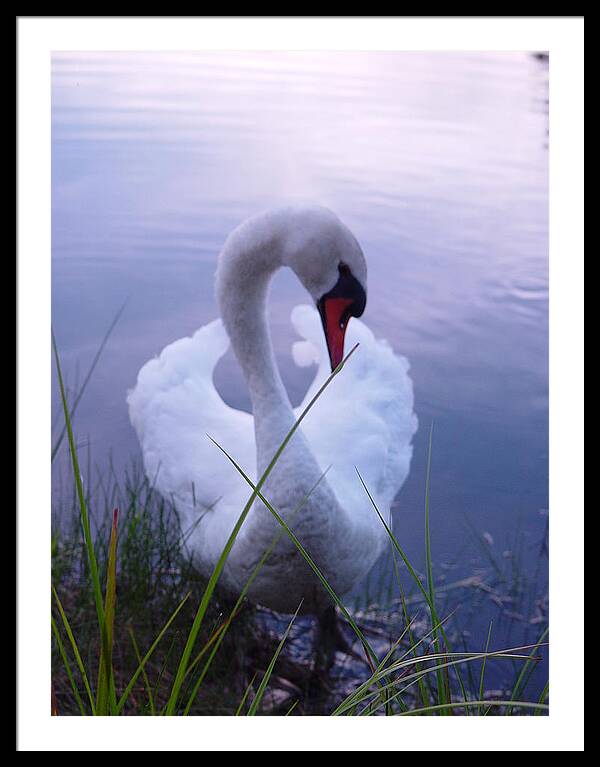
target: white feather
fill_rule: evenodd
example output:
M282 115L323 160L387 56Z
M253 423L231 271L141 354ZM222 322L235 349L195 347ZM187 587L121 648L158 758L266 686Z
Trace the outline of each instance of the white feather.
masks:
M296 306L291 321L302 340L292 346L296 365L317 365L316 375L301 405L292 412L273 359L263 311L270 274L291 258L295 273L310 288L318 283L319 265L315 261L315 240L324 238L330 244L320 252L324 274L329 272L333 240L359 274L363 268L347 230L330 212L317 209L283 210L246 222L230 236L220 256L217 289L223 318L200 328L193 336L172 343L140 370L135 388L128 395L130 418L140 440L146 473L161 494L175 502L186 528L195 529L189 540L198 568L210 574L252 490L209 436L229 452L254 482L297 417L330 373L329 360L319 314L313 306ZM266 483L264 492L302 541L337 592L342 594L368 571L389 541L356 473L358 469L384 517L408 473L412 454L411 439L417 427L408 362L356 318L350 320L346 336L346 351L358 343L359 348L306 417ZM249 594L253 600L282 611L293 611L304 598L304 611L320 611L328 599L292 543L284 534L254 582ZM279 529L267 508L255 503L230 554L220 583L225 589L238 594L254 566ZM213 384L216 362L227 352L230 337L249 384L255 416L226 406ZM254 261L259 279L238 283L240 262L249 271ZM330 470L298 513L297 508L320 475ZM300 238L307 253L297 250ZM287 232L292 231L293 250Z

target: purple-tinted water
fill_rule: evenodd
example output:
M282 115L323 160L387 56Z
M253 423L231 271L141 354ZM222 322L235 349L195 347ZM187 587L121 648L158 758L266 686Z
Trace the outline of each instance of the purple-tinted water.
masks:
M87 369L113 316L127 298L127 305L79 408L75 424L81 442L90 442L94 461L102 466L111 451L118 472L138 450L124 399L141 365L169 343L217 316L212 280L218 251L228 232L249 214L290 201L309 200L329 206L349 225L362 245L369 264L369 299L364 321L411 361L419 425L411 474L397 500L394 526L411 560L423 567L424 489L429 425L435 421L431 483L432 544L440 587L475 573L493 580L498 566L508 579L498 591L449 589L449 604L463 603L462 625L472 631L466 642L481 650L491 617L498 624L496 646L537 636L547 574L544 551L548 498L548 359L547 63L527 53L56 53L52 62L52 187L53 323L68 376ZM289 310L307 298L291 274L278 274L271 295L272 334L284 380L295 404L300 401L312 373L292 364ZM249 407L244 382L230 354L218 367L216 380L226 400L237 407ZM522 598L497 603L516 582ZM356 592L371 596L364 583Z

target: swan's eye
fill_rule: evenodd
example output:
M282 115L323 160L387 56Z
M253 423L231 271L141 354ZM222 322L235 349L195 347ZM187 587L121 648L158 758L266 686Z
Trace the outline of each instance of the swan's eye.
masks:
M345 306L342 314L336 321L336 325L343 329L348 323L350 316L360 317L364 311L366 303L366 295L362 286L354 276L349 266L343 262L338 263L339 278L334 287L317 301L317 306L322 307L326 300L334 298L342 298L348 300L348 305Z
M339 325L342 330L345 328L349 320L352 315L351 309L347 309L341 316Z

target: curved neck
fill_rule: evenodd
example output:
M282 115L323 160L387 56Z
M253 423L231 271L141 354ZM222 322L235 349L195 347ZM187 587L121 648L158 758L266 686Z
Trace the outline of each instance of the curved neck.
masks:
M268 327L266 306L269 287L273 275L282 265L277 241L266 241L260 244L260 248L244 249L238 238L230 238L225 245L219 261L216 289L222 320L247 382L253 409L256 438L258 471L264 469L283 439L296 420L275 360Z
M261 476L296 420L276 364L268 328L266 308L269 286L274 273L285 264L289 266L289 221L284 214L276 212L242 224L228 238L219 257L216 280L216 292L222 320L246 379L252 401L256 442L257 478ZM345 528L345 516L326 478L322 482L322 471L301 429L298 429L279 458L264 487L265 495L291 525L303 539L312 541L315 547L325 546L329 557L336 544L331 532ZM259 505L259 512L253 515L248 541L248 562L254 557L257 541L268 546L278 525L269 512ZM306 503L309 496L313 514L304 511L296 521L296 511Z

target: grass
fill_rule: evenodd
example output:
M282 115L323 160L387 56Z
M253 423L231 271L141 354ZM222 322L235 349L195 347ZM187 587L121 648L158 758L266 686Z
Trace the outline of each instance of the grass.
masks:
M134 465L122 483L100 475L95 486L84 488L72 423L73 405L68 402L57 347L52 339L75 495L68 511L70 525L63 520L55 526L52 543L53 713L87 715L317 714L346 715L519 715L547 713L548 689L534 700L526 700L527 682L547 639L544 632L536 644L490 650L491 630L484 651L454 650L446 629L453 616L440 617L431 550L429 482L432 448L430 435L425 501L426 582L424 586L394 533L386 523L362 478L366 503L371 505L387 532L401 595L403 624L394 637L373 636L333 590L306 549L262 492L266 479L300 423L333 378L340 373L354 349L336 369L299 418L256 483L244 474L232 455L226 455L248 484L249 498L209 579L200 578L186 544L189 531L182 530L176 508L157 494L152 485ZM274 638L260 627L256 610L245 601L246 590L283 534L290 538L342 615L366 661L349 689L339 686L316 696L310 681L310 667L287 656L299 621L295 615ZM234 606L220 599L218 581L233 543L256 499L260 499L280 526ZM512 693L504 699L491 700L485 689L486 666L493 662L515 663L516 672ZM401 582L400 569L422 597L414 613ZM278 701L275 693L283 688L293 692ZM479 676L468 670L478 665Z

